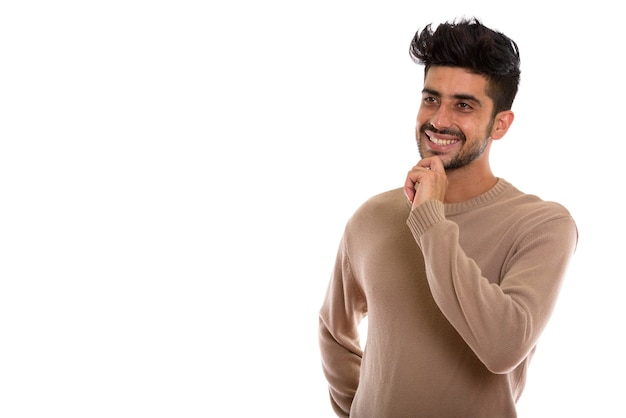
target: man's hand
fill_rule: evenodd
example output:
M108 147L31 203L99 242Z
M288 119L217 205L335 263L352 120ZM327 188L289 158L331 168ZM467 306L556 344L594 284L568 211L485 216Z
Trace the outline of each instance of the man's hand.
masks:
M412 202L412 208L416 207L420 204L428 200L433 199L444 201L445 196L448 185L448 181L442 161L439 157L429 157L422 160L408 172L404 189L405 194L410 202Z

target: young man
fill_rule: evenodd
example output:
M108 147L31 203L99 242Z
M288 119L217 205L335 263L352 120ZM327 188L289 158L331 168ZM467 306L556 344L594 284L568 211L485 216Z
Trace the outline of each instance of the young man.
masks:
M568 264L578 240L576 224L564 206L524 193L490 171L489 152L493 141L503 138L515 117L511 109L520 80L519 54L516 42L473 19L443 23L433 30L430 24L416 34L410 49L413 60L425 66L424 86L416 126L416 137L421 159L408 173L404 187L382 193L365 202L348 221L339 248L336 263L320 313L319 337L323 369L328 382L332 407L339 417L366 417L516 417L516 404L524 387L527 369L539 338L551 314ZM368 329L365 353L361 350L358 325L367 314Z

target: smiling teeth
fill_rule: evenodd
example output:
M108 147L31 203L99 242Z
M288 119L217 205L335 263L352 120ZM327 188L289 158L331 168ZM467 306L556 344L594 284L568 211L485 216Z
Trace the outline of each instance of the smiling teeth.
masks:
M438 139L433 137L429 137L430 141L436 144L441 146L453 144L459 140L453 139L455 140L450 140Z

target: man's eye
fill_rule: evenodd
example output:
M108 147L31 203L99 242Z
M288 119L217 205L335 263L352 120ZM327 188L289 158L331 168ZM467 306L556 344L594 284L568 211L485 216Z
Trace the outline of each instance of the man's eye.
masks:
M469 105L470 104L465 103L459 103L458 106L460 108L463 110L469 110L473 108Z

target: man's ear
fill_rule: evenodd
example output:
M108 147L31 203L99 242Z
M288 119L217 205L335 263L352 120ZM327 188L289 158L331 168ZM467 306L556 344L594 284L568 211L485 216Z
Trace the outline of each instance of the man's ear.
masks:
M495 118L490 137L491 139L496 140L501 139L506 133L513 122L514 118L514 114L511 110L507 110L498 113Z

